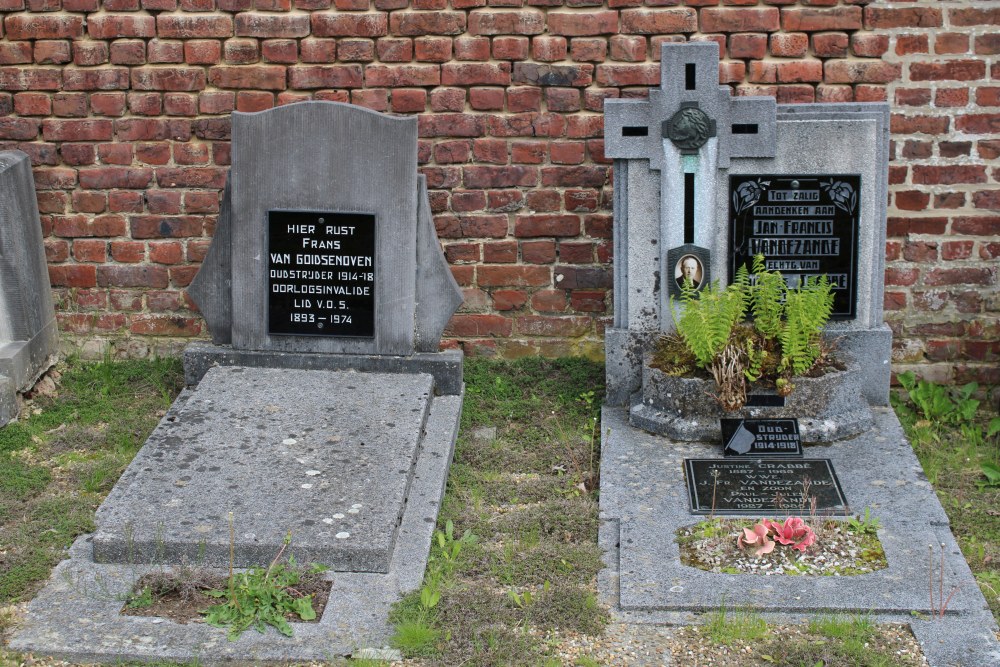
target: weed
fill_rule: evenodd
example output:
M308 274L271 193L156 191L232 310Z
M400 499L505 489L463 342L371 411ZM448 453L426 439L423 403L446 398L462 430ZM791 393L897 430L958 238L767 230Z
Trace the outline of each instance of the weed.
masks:
M283 635L292 636L293 631L285 616L294 615L305 621L315 620L316 616L311 595L301 596L294 588L306 574L315 575L325 571L325 567L314 564L305 570L297 565L292 555L288 556L287 565L278 562L292 539L289 533L285 538L281 548L267 569L256 567L240 573L233 573L231 556L228 590L209 590L204 593L213 598L228 598L225 602L210 607L205 613L207 624L229 629L228 638L234 642L243 632L251 627L262 634L269 624L274 627Z
M702 628L710 639L718 644L731 645L739 641L755 641L767 636L769 629L767 624L754 609L748 608L735 612L731 612L723 601L718 610L712 613L708 621Z
M866 507L863 516L850 517L847 522L847 528L852 532L863 535L876 535L880 525L879 519L871 515L870 508Z
M391 641L393 646L399 649L406 657L415 657L428 656L437 653L437 645L442 633L425 620L411 620L398 623L395 627L395 631Z

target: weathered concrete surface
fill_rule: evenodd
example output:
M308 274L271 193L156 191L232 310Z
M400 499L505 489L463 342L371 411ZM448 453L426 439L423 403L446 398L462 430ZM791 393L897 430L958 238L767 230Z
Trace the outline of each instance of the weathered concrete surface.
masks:
M97 562L132 563L198 563L218 567L228 565L230 552L229 512L233 514L236 566L267 565L290 531L300 560L316 561L339 571L387 571L432 396L431 376L231 367L211 369L181 408L163 419L98 512L93 556Z
M19 151L2 151L0 155L0 426L17 416L16 392L29 390L39 376L49 368L57 352L58 336L30 160L27 155Z
M730 607L749 606L764 613L805 614L812 612L872 613L880 620L909 623L933 665L964 665L971 667L1000 664L1000 645L996 638L997 626L950 531L948 519L891 410L874 409L875 425L871 431L854 439L806 447L806 457L831 458L846 497L855 513L870 507L881 524L878 534L889 562L887 569L854 577L797 577L714 574L681 564L674 531L702 519L690 514L682 463L684 458L722 458L721 443L676 443L629 427L625 408L604 407L602 426L601 542L607 567L598 578L602 596L624 620L658 623L693 623L690 613L712 611L724 603ZM915 620L911 612L931 613L928 587L928 543L945 544L945 587L959 586L943 621Z
M195 341L184 349L185 383L189 386L197 385L208 370L216 366L235 366L319 370L329 370L400 374L426 373L434 376L434 390L436 394L457 395L463 391L463 354L461 350L448 350L431 353L418 352L408 356L303 353L272 351L238 350L231 347Z
M385 646L391 633L387 620L388 608L403 594L420 586L454 447L462 401L462 395L434 398L426 420L424 435L387 573L328 573L334 585L328 606L319 623L293 623L294 637L286 639L270 628L263 635L250 631L234 642L226 641L226 632L200 623L184 625L161 619L119 615L123 596L140 575L159 566L94 564L91 558L91 537L82 537L73 546L69 558L57 566L44 590L28 605L25 619L9 645L12 650L54 656L74 662L195 661L199 664L327 661L337 657L362 654L364 648Z

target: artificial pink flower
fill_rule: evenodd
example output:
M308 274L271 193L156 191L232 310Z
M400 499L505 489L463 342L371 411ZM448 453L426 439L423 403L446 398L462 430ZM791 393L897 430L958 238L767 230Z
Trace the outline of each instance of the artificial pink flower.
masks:
M767 526L774 534L777 541L783 545L793 545L793 548L803 552L807 547L815 542L815 534L811 528L799 517L788 517L783 524L772 521L766 521Z
M768 538L769 528L763 521L754 525L752 529L748 528L743 528L743 535L739 536L737 541L740 548L751 546L755 547L755 556L759 556L772 552L776 543Z

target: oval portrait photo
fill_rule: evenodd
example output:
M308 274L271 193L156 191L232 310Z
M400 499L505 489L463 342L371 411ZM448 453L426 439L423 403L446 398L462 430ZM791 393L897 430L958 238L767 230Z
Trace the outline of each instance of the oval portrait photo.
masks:
M703 280L704 272L702 264L699 258L692 254L686 254L679 259L675 266L675 279L678 285L683 287L685 280L689 280L693 288L698 289L701 285Z

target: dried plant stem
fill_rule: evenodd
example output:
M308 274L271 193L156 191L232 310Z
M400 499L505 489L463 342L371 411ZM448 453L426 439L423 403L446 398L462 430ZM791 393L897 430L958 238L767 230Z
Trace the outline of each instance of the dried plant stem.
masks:
M240 608L238 599L235 594L234 563L235 539L234 518L233 511L228 512L229 533L229 573L228 577L230 601L234 603L238 609Z

